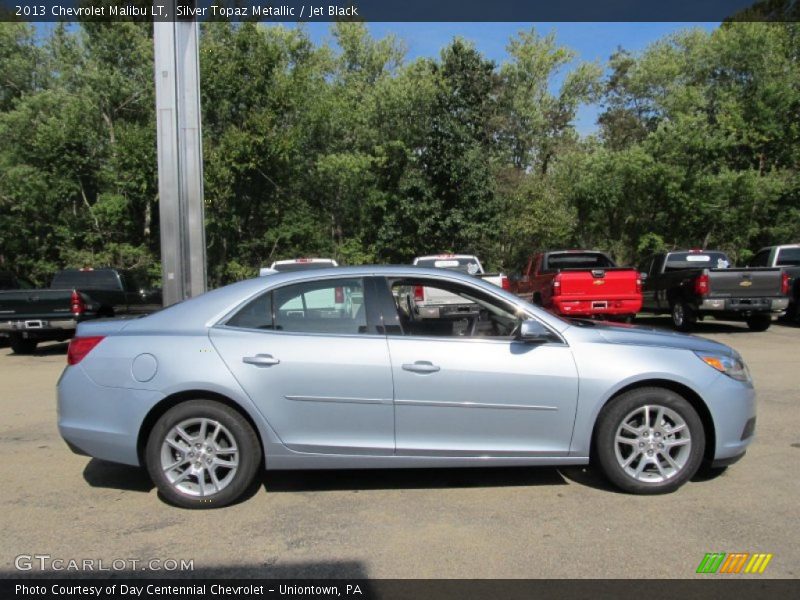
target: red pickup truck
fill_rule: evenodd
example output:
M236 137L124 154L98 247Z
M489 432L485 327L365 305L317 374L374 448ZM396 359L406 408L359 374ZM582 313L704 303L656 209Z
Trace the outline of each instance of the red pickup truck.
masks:
M582 250L564 250L540 253L531 257L522 272L511 281L511 291L523 298L561 315L583 317L601 317L630 321L642 306L642 283L638 272L635 268L617 267L610 257L603 252Z

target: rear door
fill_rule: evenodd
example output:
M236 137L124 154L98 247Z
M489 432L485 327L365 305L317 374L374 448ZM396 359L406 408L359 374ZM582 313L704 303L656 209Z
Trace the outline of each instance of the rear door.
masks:
M262 295L249 303L223 325L212 328L210 335L212 342L235 377L286 446L295 451L337 454L392 454L394 450L394 420L392 376L386 339L372 318L368 318L365 279L349 277L311 280L284 285Z

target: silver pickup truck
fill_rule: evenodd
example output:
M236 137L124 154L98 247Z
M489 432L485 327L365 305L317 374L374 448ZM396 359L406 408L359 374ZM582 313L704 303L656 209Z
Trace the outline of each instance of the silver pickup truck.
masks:
M442 318L450 315L455 316L473 311L475 307L474 303L466 302L464 298L441 289L421 286L415 286L405 291L403 301L408 305L406 309L412 311L420 318ZM511 288L507 275L500 273L486 273L479 259L473 255L451 254L442 254L415 258L413 264L420 267L449 269L474 276L507 290Z

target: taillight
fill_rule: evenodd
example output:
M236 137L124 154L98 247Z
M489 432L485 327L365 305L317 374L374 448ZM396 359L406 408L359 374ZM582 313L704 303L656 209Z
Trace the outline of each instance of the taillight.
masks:
M510 281L508 277L504 275L501 275L500 280L501 278L501 288L504 290L510 291L511 287L510 285Z
M336 304L340 304L344 303L344 291L342 287L336 287L335 290L335 302Z
M414 286L414 291L413 289L414 296L414 300L420 302L424 301L424 287L422 286Z
M708 274L705 273L698 276L695 280L694 288L697 295L702 296L708 295L710 291L709 278Z
M561 294L561 284L560 280L557 278L553 280L552 287L552 294L553 296L557 296Z
M781 290L781 294L789 296L790 291L790 279L788 273L782 271Z
M642 282L641 278L637 277L636 282L636 293L641 295L642 291Z
M76 316L80 316L85 312L86 308L85 302L79 292L73 289L71 297L71 313Z
M104 338L104 336L90 336L88 337L76 337L71 340L68 347L67 358L68 365L75 365L82 361Z

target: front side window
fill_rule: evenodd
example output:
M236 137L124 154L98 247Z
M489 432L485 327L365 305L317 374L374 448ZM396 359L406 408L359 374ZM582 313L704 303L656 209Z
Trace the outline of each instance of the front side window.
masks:
M456 283L414 278L404 278L390 281L391 292L394 299L403 335L408 336L435 337L494 338L512 339L525 315L517 312L517 308L481 291Z

